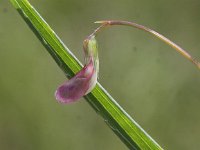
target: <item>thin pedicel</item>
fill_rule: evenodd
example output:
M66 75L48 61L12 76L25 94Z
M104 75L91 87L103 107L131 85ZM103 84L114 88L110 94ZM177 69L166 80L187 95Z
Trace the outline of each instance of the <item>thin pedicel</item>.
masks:
M142 30L151 34L157 37L157 38L161 40L173 48L183 56L190 61L200 69L200 63L185 50L178 45L173 42L161 34L149 28L139 24L133 22L118 20L105 20L101 21L97 21L94 23L98 23L102 25L98 27L90 36L96 35L98 33L103 29L106 27L110 27L114 25L123 25L132 27Z

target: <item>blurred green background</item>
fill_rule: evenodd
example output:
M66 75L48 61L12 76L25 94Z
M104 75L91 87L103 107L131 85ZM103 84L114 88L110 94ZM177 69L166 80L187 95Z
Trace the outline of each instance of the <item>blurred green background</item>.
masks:
M108 127L100 116L89 106L87 102L83 99L76 103L68 105L62 105L56 102L54 96L54 92L59 84L66 80L65 76L35 36L12 6L8 0L0 0L0 117L0 149L5 150L53 150L57 149L62 150L94 150L108 150L113 149L117 150L128 149ZM160 41L148 34L138 30L126 27L113 27L113 28L102 32L98 37L100 58L100 77L99 81L118 102L164 149L171 149L192 150L199 149L200 145L200 94L199 90L200 84L200 73L198 69L174 50ZM82 1L78 0L30 0L30 1L63 41L83 63L82 42L86 36L90 34L97 25L93 24L94 21L108 19L119 19L133 21L150 27L163 34L186 49L200 60L200 18L200 0L156 0L152 1L146 0L86 0Z

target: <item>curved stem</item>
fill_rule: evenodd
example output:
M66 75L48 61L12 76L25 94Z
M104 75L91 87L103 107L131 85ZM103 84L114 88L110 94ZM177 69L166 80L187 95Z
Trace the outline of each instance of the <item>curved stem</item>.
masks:
M173 42L161 34L149 28L139 24L132 22L117 20L107 20L103 21L97 21L94 23L99 23L102 25L96 29L90 36L95 35L100 32L103 28L115 25L123 25L133 27L147 32L155 36L159 39L161 40L172 47L173 48L183 56L187 59L189 60L198 67L199 70L200 68L200 63L185 50L178 45Z

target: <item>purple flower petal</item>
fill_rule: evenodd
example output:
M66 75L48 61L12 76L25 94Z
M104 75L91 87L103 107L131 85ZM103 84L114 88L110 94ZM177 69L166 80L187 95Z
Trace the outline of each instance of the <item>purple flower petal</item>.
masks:
M72 78L68 81L67 81L59 87L56 91L55 95L57 100L62 103L68 103L76 101L86 94L87 94L88 88L89 90L91 86L91 82L95 76L95 72L93 64L92 59L91 59L90 63L87 65Z
M84 45L85 59L85 64L86 64L82 69L82 70L77 73L74 77L64 83L59 87L58 88L55 93L55 96L58 101L62 103L70 103L76 101L85 95L92 91L92 90L95 86L96 85L99 68L99 63L97 46L96 41L94 36L90 36L84 41Z

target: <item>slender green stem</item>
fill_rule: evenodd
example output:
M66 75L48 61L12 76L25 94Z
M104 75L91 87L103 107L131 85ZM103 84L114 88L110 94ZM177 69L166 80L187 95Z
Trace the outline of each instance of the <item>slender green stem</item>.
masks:
M130 149L137 150L141 149L146 150L150 149L151 150L159 150L163 149L143 130L120 106L108 93L102 86L98 83L92 92L85 96L87 101L95 110L99 114L103 117L105 121L109 126ZM37 37L42 43L66 75L70 78L81 69L82 66L75 56L71 52L63 43L58 37L55 33L39 14L27 0L10 0L15 7Z
M167 38L159 33L149 28L139 24L132 22L125 21L119 20L106 20L102 21L97 21L94 23L99 23L102 25L96 29L90 36L95 35L100 32L100 31L106 27L112 26L115 25L123 25L132 27L137 28L141 30L145 31L155 36L159 39L161 40L172 47L173 48L183 56L190 61L200 69L200 63L185 50Z

